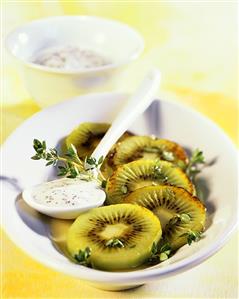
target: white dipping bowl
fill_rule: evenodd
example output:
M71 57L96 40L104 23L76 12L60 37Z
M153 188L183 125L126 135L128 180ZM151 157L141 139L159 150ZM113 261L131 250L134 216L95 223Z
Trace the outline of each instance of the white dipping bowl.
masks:
M10 53L16 58L20 65L25 83L26 87L31 95L42 108L58 102L84 93L107 90L113 89L114 84L124 67L139 56L143 50L144 44L141 35L127 25L117 21L91 16L60 16L41 19L26 24L18 28L9 34L6 39L6 46ZM100 67L69 71L56 68L47 67L33 63L32 62L34 58L39 52L48 48L60 46L73 45L92 50L108 58L112 63Z
M48 222L39 213L27 206L21 198L21 190L51 179L56 170L45 166L45 161L34 161L29 158L33 155L32 141L34 137L45 141L49 147L54 147L75 127L82 122L111 122L114 118L127 96L122 94L114 93L104 93L79 97L48 108L36 114L20 126L7 140L3 146L1 153L4 161L2 178L3 188L2 204L3 210L3 225L10 238L34 259L49 267L88 282L102 289L113 290L125 289L140 285L151 281L169 277L194 267L205 260L216 252L225 244L237 224L237 151L228 137L214 123L195 111L179 104L163 101L155 101L134 123L129 129L135 134L146 135L153 134L159 137L174 140L186 148L192 149L199 148L204 152L207 161L211 162L211 166L206 167L198 176L207 209L207 221L206 230L202 239L190 246L186 245L179 249L177 253L168 260L153 267L134 271L116 272L106 272L81 266L72 262L55 248L48 237ZM226 259L220 263L227 263Z

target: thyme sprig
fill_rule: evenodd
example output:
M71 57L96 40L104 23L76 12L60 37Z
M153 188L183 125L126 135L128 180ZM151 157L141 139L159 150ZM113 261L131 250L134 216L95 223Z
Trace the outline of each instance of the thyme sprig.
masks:
M107 247L116 247L120 248L124 247L124 245L123 241L117 238L113 238L109 240L105 243L106 248Z
M78 155L77 150L72 143L63 156L59 155L57 149L53 148L47 148L45 141L40 141L37 139L33 139L33 147L35 151L35 155L30 158L34 160L38 160L42 159L47 161L46 166L52 165L58 167L58 176L65 176L68 178L75 178L79 177L81 179L88 180L93 180L94 178L92 170L96 169L98 174L100 175L102 180L104 180L103 176L98 167L103 163L103 156L98 161L92 157L86 157L84 162L80 159Z
M170 219L168 224L166 225L168 226L172 226L177 225L183 223L181 224L186 224L190 222L191 221L191 217L190 214L186 213L181 213L183 214L177 214Z
M168 177L163 174L162 169L159 165L154 165L153 168L152 175L154 179L162 181L162 183L166 183L168 181Z
M103 162L103 156L101 156L98 161L93 157L86 157L84 163L84 168L87 170L92 170L99 167Z
M189 178L193 180L195 177L200 171L198 167L199 164L204 164L205 162L205 158L202 151L198 149L196 149L192 154L186 167L185 171Z
M172 249L169 243L164 243L159 249L159 247L154 241L151 251L151 255L148 261L151 264L156 264L160 262L162 262L168 259L169 258L172 251Z
M190 244L191 246L192 242L196 242L200 240L202 237L202 232L197 231L193 230L189 230L189 231L181 235L181 237L186 236L187 238L187 242L189 246Z
M76 260L78 264L83 265L81 266L91 267L90 257L91 255L91 249L90 247L86 247L85 250L79 250L78 254L76 254L74 255L74 259Z

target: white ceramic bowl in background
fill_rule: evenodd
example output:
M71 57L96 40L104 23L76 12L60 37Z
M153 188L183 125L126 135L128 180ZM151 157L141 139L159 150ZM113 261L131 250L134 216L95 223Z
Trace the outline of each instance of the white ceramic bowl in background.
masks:
M23 77L28 90L41 107L45 107L71 97L77 96L84 93L113 89L114 81L117 80L120 73L124 68L128 64L139 56L143 50L144 46L143 40L140 34L125 24L112 20L91 16L60 16L58 17L51 17L34 21L19 27L8 35L6 41L6 46L10 53L16 58L22 68ZM100 67L86 69L84 70L66 71L55 68L51 68L35 64L31 62L38 52L48 48L64 45L77 45L81 47L90 49L100 53L113 63Z
M33 155L32 142L33 138L45 139L49 147L53 147L78 124L86 121L109 122L113 119L126 96L121 94L113 93L105 93L79 97L48 108L36 114L25 122L10 136L2 147L3 167L2 181L3 185L2 205L3 209L3 225L10 238L20 247L31 256L43 264L63 273L77 277L103 289L114 290L124 289L139 285L154 280L169 277L198 265L216 252L225 244L236 225L237 221L237 151L228 137L212 122L200 114L179 104L162 101L155 101L141 117L136 120L130 130L137 134L153 134L160 137L173 140L190 149L199 148L203 150L207 161L212 163L210 167L206 167L198 177L204 197L208 211L207 229L202 240L189 246L185 245L170 259L158 265L146 269L129 272L108 272L87 268L73 263L55 248L48 237L48 222L38 213L25 205L19 194L22 189L42 182L52 178L53 169L45 167L45 163L40 161L34 161L29 158Z

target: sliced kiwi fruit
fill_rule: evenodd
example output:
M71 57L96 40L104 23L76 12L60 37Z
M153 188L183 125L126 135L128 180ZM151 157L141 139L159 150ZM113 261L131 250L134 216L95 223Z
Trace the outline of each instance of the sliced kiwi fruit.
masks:
M90 156L93 151L100 141L108 129L110 125L105 123L92 123L84 122L86 123L82 123L76 128L66 137L65 142L67 148L69 148L72 143L76 148L78 153L78 154L80 158L85 158L86 156Z
M150 257L152 245L160 240L162 234L160 222L156 216L149 210L140 206L131 204L120 204L112 206L107 206L93 209L88 212L81 215L76 219L70 228L67 235L67 247L70 254L73 258L77 256L78 252L86 249L87 247L91 249L91 255L89 260L92 267L98 269L112 271L132 269L141 265Z
M116 168L117 166L125 164L135 160L142 159L151 159L149 160L158 159L163 160L171 162L175 164L186 163L187 161L187 157L186 153L183 148L176 143L168 140L163 139L159 139L148 136L132 136L121 142L117 144L114 151L111 154L109 158L112 168Z
M113 204L123 202L124 198L137 189L141 188L145 186L158 185L172 185L184 188L191 194L196 193L193 185L186 175L180 168L169 162L160 160L137 160L124 165L118 167L114 172L112 176L108 179L106 187L107 197L107 204Z
M92 153L111 125L107 123L96 123L84 122L86 123L82 123L77 127L67 136L63 145L63 148L69 148L72 143L76 148L79 156L79 157L83 159L87 156L89 157ZM129 136L133 136L130 132L126 132L120 137L119 141L123 140Z
M164 241L169 243L174 250L177 249L187 243L187 232L194 231L201 232L204 228L206 216L206 209L199 199L193 196L183 188L171 186L148 186L136 190L124 199L124 202L142 206L150 210L159 218L162 228Z

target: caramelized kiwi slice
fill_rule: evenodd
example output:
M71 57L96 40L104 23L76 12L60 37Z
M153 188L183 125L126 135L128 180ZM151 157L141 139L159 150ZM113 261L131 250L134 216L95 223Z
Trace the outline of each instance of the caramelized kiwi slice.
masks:
M187 157L186 153L183 148L176 143L168 140L163 139L159 139L148 136L132 136L121 142L117 144L114 151L110 157L113 168L131 162L135 160L142 159L150 160L157 159L168 161L173 163L177 165L179 163L187 163Z
M79 157L83 159L87 156L90 156L104 135L110 126L109 124L105 123L92 123L86 122L81 124L76 128L66 137L65 142L67 148L69 148L72 143L76 148L79 156Z
M108 179L106 188L107 196L107 204L113 204L123 202L125 197L135 190L146 186L157 185L172 185L184 188L191 194L195 192L194 187L192 183L181 169L173 164L172 163L160 160L137 160L124 165L118 167L114 172L112 176Z
M150 210L159 218L163 232L164 241L169 243L174 250L175 250L187 243L186 233L190 231L194 231L201 232L204 228L206 216L206 209L199 199L193 196L188 192L182 188L171 186L148 186L136 190L124 199L124 202L142 206Z
M133 269L147 261L150 256L153 243L157 243L160 239L162 233L160 223L157 217L149 210L137 205L127 204L120 204L118 205L103 207L93 209L88 212L81 215L77 218L70 228L67 235L67 247L71 256L75 258L81 249L83 252L87 247L91 249L91 255L89 259L91 266L98 269L112 271Z
M62 147L64 151L72 144L76 147L78 155L83 160L91 155L98 144L105 134L111 125L107 123L94 123L86 122L82 123L71 132L65 139ZM112 172L111 165L109 162L109 158L111 155L111 151L107 156L101 169L104 174L108 177ZM123 141L133 134L128 131L122 135L118 141Z

